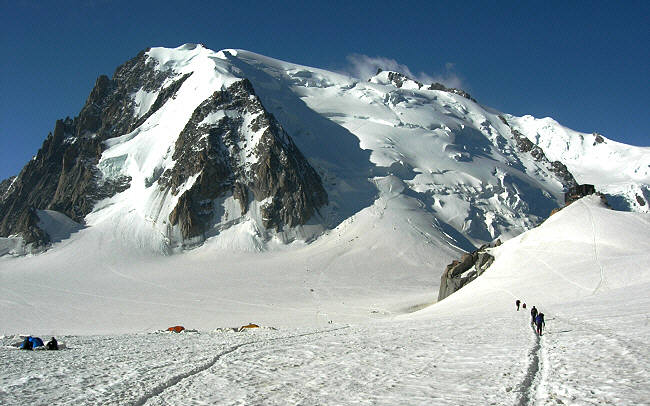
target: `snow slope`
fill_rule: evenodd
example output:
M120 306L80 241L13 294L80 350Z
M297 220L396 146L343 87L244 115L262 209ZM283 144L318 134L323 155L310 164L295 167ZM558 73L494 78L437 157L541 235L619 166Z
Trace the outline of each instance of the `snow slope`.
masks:
M610 140L599 134L587 134L576 132L561 125L551 118L537 119L531 116L517 117L506 115L509 122L529 139L544 150L549 159L564 162L579 183L594 184L598 191L609 195L609 201L619 209L650 212L650 206L647 202L650 195L650 165L648 161L649 147L633 147Z
M560 211L540 226L494 249L497 260L482 276L443 301L412 313L426 303L416 292L402 293L402 298L418 299L421 305L386 313L360 312L355 303L346 301L354 295L369 297L374 293L356 286L351 293L336 288L344 276L319 263L325 271L313 285L315 292L337 293L337 297L321 295L321 303L346 300L341 312L327 314L335 322L329 325L325 319L307 328L301 311L310 307L308 298L302 298L304 306L292 309L278 307L266 311L284 314L288 324L278 329L235 333L203 329L195 333L147 333L95 336L64 335L61 339L70 348L57 353L45 351L23 352L9 346L19 339L12 334L0 338L3 368L0 374L0 402L11 406L25 403L159 405L163 404L284 405L298 404L537 405L647 404L650 394L647 384L650 327L647 321L650 259L649 249L650 221L647 214L617 212L602 207L598 199L585 198ZM243 301L253 301L250 297L209 308L213 318L223 320L223 311L239 312L241 324L258 320ZM514 311L516 297L546 313L546 332L538 338L529 326L528 311ZM105 307L119 306L125 314L149 310L141 304L116 299ZM279 297L285 295L285 277L276 272L268 287ZM79 280L77 286L70 286L70 296L92 287L91 281ZM390 297L386 292L374 302L377 310L390 308ZM338 323L345 312L359 316L352 324ZM64 311L70 319L76 309L58 307L53 313ZM54 291L42 287L42 294L54 298ZM184 288L175 280L176 294ZM391 287L404 286L404 279Z
M581 199L552 216L540 226L506 242L492 251L496 258L485 277L480 278L467 289L463 289L436 306L436 311L441 312L443 308L453 308L455 312L461 311L456 302L466 304L468 311L473 311L477 305L463 298L472 296L477 304L491 307L499 303L489 297L497 291L508 292L512 297L525 296L528 302L544 301L547 306L565 304L569 300L579 301L593 298L601 294L623 293L626 289L646 286L650 281L650 219L647 214L615 211L604 206L599 197L593 195Z
M555 404L557 398L566 404L646 404L650 398L650 391L646 385L650 363L650 326L648 322L650 278L650 217L646 214L617 212L604 207L596 196L591 196L577 201L553 216L538 228L531 230L493 250L496 257L494 264L481 277L441 302L409 317L419 320L440 317L460 317L471 314L483 314L485 328L493 325L492 316L498 317L504 309L513 308L515 299L534 305L546 315L547 333L531 344L528 386L524 398L534 404Z

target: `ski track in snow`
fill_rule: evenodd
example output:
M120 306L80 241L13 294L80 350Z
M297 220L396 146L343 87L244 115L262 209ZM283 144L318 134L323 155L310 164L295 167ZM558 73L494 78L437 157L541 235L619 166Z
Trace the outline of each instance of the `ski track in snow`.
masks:
M605 275L604 269L599 259L598 252L598 247L596 239L597 234L596 231L596 227L594 217L591 208L582 200L578 202L583 205L586 209L587 214L588 212L590 223L592 228L593 244L594 258L599 268L600 274L600 280L593 292L595 294L606 284Z
M379 328L380 341L368 340L367 329L357 327L350 331L289 343L279 342L280 346L267 346L260 343L249 350L241 352L225 371L207 371L200 377L184 381L150 403L154 405L165 404L165 397L176 399L183 398L192 399L192 394L201 393L204 385L214 383L213 394L200 400L204 403L240 404L399 404L408 399L407 404L481 404L471 400L471 395L478 395L469 385L459 385L459 393L442 395L442 389L446 383L436 382L436 372L440 372L439 379L448 382L445 376L452 365L446 365L445 359L456 359L459 367L467 373L468 369L478 371L481 361L466 354L453 352L453 341L448 337L438 341L433 333L413 336L409 330L403 330L404 335L416 341L413 345L403 345L390 329ZM479 394L484 400L492 398L491 394ZM236 395L228 398L219 394L225 392ZM482 344L474 343L482 348L491 347L488 343ZM463 329L464 335L472 332ZM478 376L478 382L486 378ZM442 351L430 351L437 348Z
M63 337L70 349L57 352L43 351L26 352L2 346L2 358L9 362L0 376L0 403L4 405L41 404L163 405L168 404L272 405L369 404L510 405L514 403L516 382L523 380L521 364L526 357L525 348L510 346L526 333L519 326L522 319L508 315L487 326L471 318L458 320L450 318L424 323L393 323L379 322L372 325L344 327L295 332L262 330L243 333L218 333L146 334L117 336Z
M372 404L459 405L638 405L647 402L648 345L644 341L620 335L620 323L627 324L629 320L609 314L607 318L586 321L592 309L585 307L583 315L565 315L554 306L543 308L548 317L546 330L540 338L531 329L529 312L516 312L509 306L497 313L437 318L415 322L378 322L366 325L287 331L264 330L244 332L130 334L118 336L62 337L69 349L57 352L43 351L24 352L7 346L15 337L0 337L0 354L4 367L0 375L0 405L40 404L165 405L173 404L268 405Z
M220 353L209 362L203 365L197 367L185 373L177 375L163 383L158 385L151 390L151 392L147 393L133 404L136 406L140 406L146 404L147 402L155 397L160 396L167 389L177 384L184 379L191 377L200 373L213 366L220 358L233 352L244 346L252 344L253 342L240 344Z
M647 343L633 342L628 338L622 337L610 330L605 330L594 326L587 322L556 316L552 320L553 328L543 334L541 348L541 379L545 383L538 386L537 392L531 403L519 403L535 405L555 405L560 404L583 405L609 404L614 405L636 405L647 404L650 399L650 392L647 388L647 378L650 365L647 355L649 349Z
M267 343L282 340L289 340L302 337L319 334L324 334L343 329L348 328L347 326L321 331L319 331L269 339L265 340L256 340L236 345L216 355L212 360L189 371L173 377L155 387L148 393L134 403L135 406L142 406L154 398L163 394L163 392L187 378L197 375L206 370L212 367L223 357L238 350L243 347L259 343Z
M517 406L529 406L532 400L531 396L534 395L535 389L539 386L539 382L535 382L539 379L538 375L540 368L540 361L541 339L535 332L534 345L530 352L529 357L530 361L524 379L519 388L519 392L521 393Z

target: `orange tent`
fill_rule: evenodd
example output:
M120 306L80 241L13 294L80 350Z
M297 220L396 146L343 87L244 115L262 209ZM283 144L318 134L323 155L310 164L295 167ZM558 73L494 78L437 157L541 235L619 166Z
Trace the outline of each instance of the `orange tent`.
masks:
M182 326L173 326L168 328L167 331L172 331L178 333L186 329Z
M239 331L240 330L241 332L244 328L245 329L260 328L258 327L260 326L252 323L248 323L250 324L240 327Z

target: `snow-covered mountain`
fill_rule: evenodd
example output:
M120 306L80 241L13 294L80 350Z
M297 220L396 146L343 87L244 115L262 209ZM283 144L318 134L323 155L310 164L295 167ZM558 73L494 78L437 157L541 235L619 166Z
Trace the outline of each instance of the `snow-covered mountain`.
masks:
M101 75L78 117L59 121L41 149L17 176L0 183L0 350L6 362L0 376L0 404L278 404L421 404L425 405L644 404L648 396L650 225L648 210L650 149L621 145L600 135L576 133L547 118L516 117L482 106L463 90L416 82L397 72L378 72L370 81L280 61L242 50L211 51L195 44L172 49L151 48L118 68L112 79ZM500 237L504 244L487 250L495 262L475 280L439 303L435 303L443 270L458 254ZM619 211L608 209L596 195L582 198L548 218L551 210L563 205L563 190L574 183L593 183ZM58 338L71 351L17 351L21 333ZM536 306L547 315L545 335L539 337L529 328L529 314L514 308L516 298ZM238 333L223 329L251 322L270 328ZM196 332L175 334L158 331L179 323ZM20 255L46 248L37 255Z
M363 215L368 210L382 217L394 204L409 211L397 220L412 238L436 241L435 245L467 250L501 236L505 240L535 226L563 203L563 190L576 183L593 183L619 208L647 212L650 195L650 149L623 145L596 134L581 134L565 128L552 120L510 116L480 105L466 92L437 84L422 84L395 72L379 72L367 81L332 72L284 62L242 50L211 51L200 45L187 44L175 49L151 48L118 68L112 79L101 75L78 117L59 121L41 149L16 178L3 182L0 191L0 253L20 253L51 242L58 223L42 219L43 210L60 212L86 227L83 235L106 231L125 243L148 251L168 253L210 242L212 246L247 251L259 251L313 242Z

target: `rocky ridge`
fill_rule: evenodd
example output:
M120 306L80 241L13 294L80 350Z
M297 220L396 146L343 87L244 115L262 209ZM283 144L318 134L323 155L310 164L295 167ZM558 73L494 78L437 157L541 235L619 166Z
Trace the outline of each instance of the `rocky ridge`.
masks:
M292 227L304 224L320 206L327 204L327 196L320 178L273 116L264 109L251 84L246 78L223 90L217 92L198 106L177 140L173 157L175 165L163 172L158 181L158 187L175 195L191 176L198 176L192 187L181 194L178 204L169 217L171 225L180 227L183 238L188 239L203 235L214 222L214 199L230 195L238 201L242 215L248 211L250 201L266 201L260 208L264 227L281 231L285 226ZM228 112L210 123L209 116L221 112Z
M470 282L474 280L488 269L495 259L489 252L490 249L501 245L501 241L499 240L491 244L485 244L478 249L472 252L464 254L459 260L455 260L447 266L441 277L438 299L438 301L442 300L463 287Z
M135 113L135 103L131 95L141 89L153 90L159 88L174 72L156 70L156 63L142 51L136 57L117 68L111 80L105 75L99 76L85 104L77 117L57 121L53 132L49 134L35 157L24 167L4 196L0 209L0 236L21 235L26 243L37 247L46 244L49 240L45 232L38 229L35 209L48 209L62 212L75 221L83 223L85 215L91 211L96 201L112 196L129 187L130 178L126 177L104 181L96 166L104 148L103 141L127 133L137 126L139 121ZM172 97L172 93L161 92L161 97Z
M386 71L388 81L398 88L402 88L407 82L414 84L419 89L435 90L442 91L459 95L471 101L477 102L471 95L462 89L454 88L449 88L438 82L431 83L428 87L419 81L412 79L402 73L390 71ZM377 75L385 71L378 68ZM372 82L372 78L368 80Z

